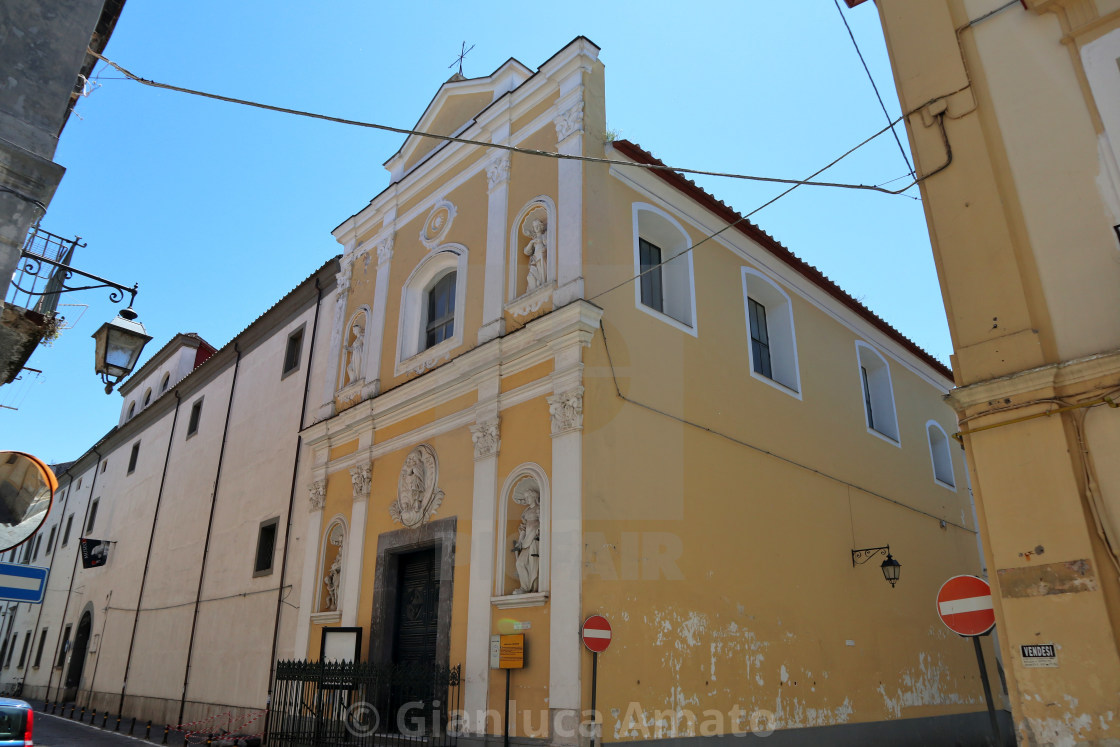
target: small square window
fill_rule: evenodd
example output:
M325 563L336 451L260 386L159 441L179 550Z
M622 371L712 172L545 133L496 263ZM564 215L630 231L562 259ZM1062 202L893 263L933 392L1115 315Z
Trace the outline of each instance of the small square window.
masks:
M107 467L107 461L103 461L101 465L101 473L104 473Z
M272 574L273 569L274 557L278 529L279 518L277 517L262 522L260 526L254 566L254 577Z
M186 437L188 438L194 435L198 430L202 407L203 399L201 398L193 403L189 419Z
M286 376L299 368L302 346L304 328L301 327L289 335L286 345L282 376Z
M99 499L95 499L91 505L85 533L87 536L92 530L95 524L99 503Z
M135 470L137 464L140 447L140 442L138 441L133 444L130 455L127 474L132 474Z

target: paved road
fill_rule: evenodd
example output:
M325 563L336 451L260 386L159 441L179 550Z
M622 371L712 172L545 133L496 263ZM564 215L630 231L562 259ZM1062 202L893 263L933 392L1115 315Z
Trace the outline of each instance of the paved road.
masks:
M89 747L140 747L144 745L159 744L162 739L162 727L158 734L153 729L154 743L108 731L86 724L36 710L34 718L34 740L37 747L68 747L73 744ZM169 740L169 744L182 745L182 738Z

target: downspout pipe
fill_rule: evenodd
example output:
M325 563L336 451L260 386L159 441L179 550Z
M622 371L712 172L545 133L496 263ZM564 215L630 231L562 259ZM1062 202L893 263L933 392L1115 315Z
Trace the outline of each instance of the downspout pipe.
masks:
M296 452L293 467L282 558L271 650L269 662L269 672L264 733L268 735L271 713L272 698L274 691L277 648L289 554L293 515L297 486L297 479L302 448L302 436L297 434ZM317 294L315 311L308 352L308 358L304 389L299 417L299 431L304 430L311 380L311 373L323 294L318 277L315 277L315 286Z
M201 598L211 540L218 491L228 437L229 427L241 357L240 345L235 340L234 345L236 356L222 439L215 476L204 548L197 589L183 682L181 699L177 724L183 724L186 698L190 678L191 664L199 614Z
M133 653L143 596L149 571L154 541L154 536L165 486L172 444L174 440L178 414L181 406L181 397L177 388L173 390L176 401L159 488L152 521L146 558L136 604L136 609L130 639L117 713L119 716L123 711L123 707Z
M57 661L58 650L62 645L62 637L66 622L69 604L73 594L73 589L78 561L81 554L79 541L79 548L75 553L68 590L60 625L53 661ZM103 456L95 446L91 451L97 455L93 477L82 523L79 528L78 535L80 539L87 521L89 509L96 487L97 478L100 473ZM53 663L48 681L47 694L47 700L51 700L50 695L54 667ZM58 690L62 689L65 677L65 667L63 665ZM56 697L60 693L56 692Z

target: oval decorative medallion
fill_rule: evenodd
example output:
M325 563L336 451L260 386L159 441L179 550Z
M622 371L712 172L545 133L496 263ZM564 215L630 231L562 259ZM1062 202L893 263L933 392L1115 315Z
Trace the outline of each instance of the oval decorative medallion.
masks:
M434 450L429 444L421 444L411 451L406 458L399 478L397 499L389 506L389 513L393 521L409 528L415 528L428 521L438 508L444 496L444 492L437 488L438 474L438 464Z
M440 199L434 206L428 216L421 230L420 238L422 243L430 249L440 243L446 235L456 215L456 208L451 202L445 199Z

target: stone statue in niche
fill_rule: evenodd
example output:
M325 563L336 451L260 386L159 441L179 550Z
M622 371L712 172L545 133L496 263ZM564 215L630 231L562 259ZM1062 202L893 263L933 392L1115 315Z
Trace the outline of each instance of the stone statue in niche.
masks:
M350 330L350 338L346 347L349 356L346 368L346 379L345 384L351 384L358 380L361 374L362 360L364 353L364 327L360 321L355 321Z
M546 278L548 214L546 209L542 206L533 209L526 217L522 225L522 234L530 239L523 251L529 262L526 284L526 292L531 292L546 284Z
M409 528L415 528L426 522L438 508L445 493L437 488L438 466L434 450L428 444L421 444L408 454L403 465L398 484L398 497L390 506L390 515L393 520Z
M324 578L327 594L323 607L323 611L337 611L338 609L343 550L343 527L336 524L331 530L328 536L329 545L336 547L335 557Z
M527 482L524 488L515 491L513 499L516 504L524 506L517 535L512 547L515 558L515 564L520 586L512 594L524 594L538 591L539 583L540 512L540 492L535 482Z

